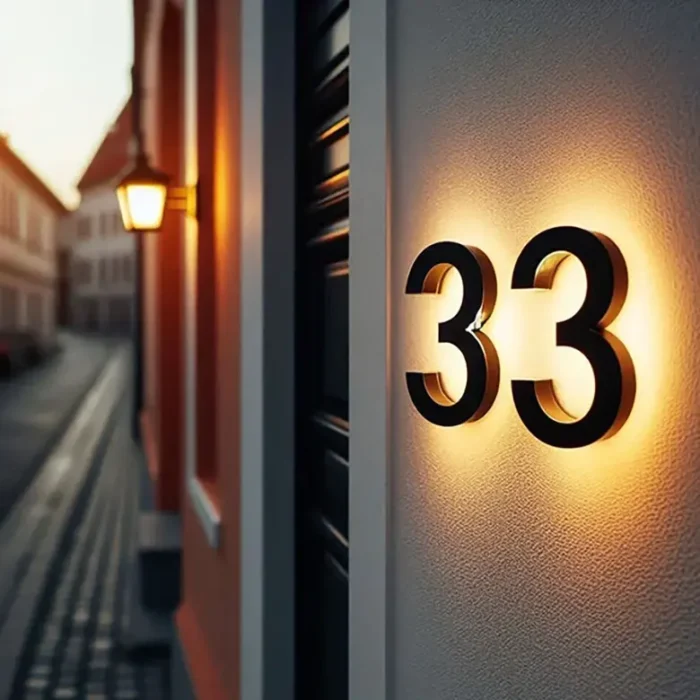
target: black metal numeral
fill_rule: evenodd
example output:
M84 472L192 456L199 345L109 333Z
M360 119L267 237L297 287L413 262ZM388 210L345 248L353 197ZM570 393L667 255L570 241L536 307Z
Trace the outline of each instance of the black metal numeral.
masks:
M587 281L586 297L580 309L568 320L556 324L556 345L574 348L585 356L592 367L595 379L595 392L591 407L582 418L575 420L565 412L557 401L551 380L530 381L512 380L513 399L520 418L531 433L544 443L561 448L581 447L612 435L623 425L630 412L635 392L635 375L633 363L624 345L605 329L616 317L625 301L628 282L625 262L617 246L606 236L574 227L557 227L542 232L529 241L518 258L513 272L512 285L514 289L551 288L558 265L568 255L574 255L583 265Z
M464 290L459 310L453 317L438 325L438 341L455 346L462 353L467 369L467 383L462 396L456 401L452 401L443 389L439 373L406 372L408 391L415 407L428 421L441 426L454 426L480 418L488 411L497 393L499 378L499 361L494 346L486 335L479 330L492 312L496 296L496 278L492 264L481 250L454 242L438 242L424 249L415 260L409 273L405 290L407 294L438 294L443 280L450 267L455 269L462 279Z

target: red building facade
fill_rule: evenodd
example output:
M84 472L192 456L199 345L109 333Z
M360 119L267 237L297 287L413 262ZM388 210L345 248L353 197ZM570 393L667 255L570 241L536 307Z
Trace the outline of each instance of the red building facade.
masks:
M237 323L238 291L232 271L237 268L237 108L235 92L229 90L231 56L237 49L236 32L222 30L237 20L234 6L214 0L185 3L155 0L135 4L143 86L145 137L154 165L172 175L175 183L199 183L198 221L183 219L180 212L167 210L162 231L144 242L144 406L141 417L143 444L154 492L155 507L160 511L180 514L182 533L182 568L181 601L175 617L178 641L175 658L182 661L180 688L191 685L196 697L218 699L236 697L239 683L238 576L239 567L237 458L238 406Z
M207 700L449 700L453 698L686 697L700 686L698 628L700 406L694 393L700 374L694 348L700 325L696 309L700 142L698 138L698 3L446 0L135 0L136 61L142 75L146 145L154 165L199 192L196 218L168 209L162 232L145 236L142 434L156 513L178 521L182 536L173 672L174 697ZM601 306L588 292L612 288L610 302L594 324L561 336L630 355L606 376L582 353L556 344L565 314ZM588 268L544 264L587 253L566 243L573 232L606 259ZM593 405L604 408L604 425L586 420Z

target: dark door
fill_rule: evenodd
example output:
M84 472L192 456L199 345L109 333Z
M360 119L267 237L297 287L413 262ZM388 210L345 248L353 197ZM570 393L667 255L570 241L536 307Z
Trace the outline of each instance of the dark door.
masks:
M108 324L110 332L122 335L128 335L131 330L131 321L132 301L131 297L117 297L109 300L108 311Z
M297 699L302 700L348 700L348 459L349 437L348 407L349 271L349 37L350 15L348 0L298 0L297 127L297 350Z
M95 331L99 330L99 308L97 299L87 298L83 300L84 325L84 329L88 331Z
M70 323L70 276L71 262L69 250L60 250L58 254L57 263L57 278L56 303L56 321L58 326L67 327Z

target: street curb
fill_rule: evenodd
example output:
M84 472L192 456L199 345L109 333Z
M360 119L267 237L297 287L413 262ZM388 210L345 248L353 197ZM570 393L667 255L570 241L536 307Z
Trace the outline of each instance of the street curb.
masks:
M91 460L72 502L68 516L62 527L48 565L46 574L40 586L36 604L28 623L22 645L22 650L13 670L13 678L9 700L15 700L24 697L24 688L22 684L30 669L33 651L40 638L44 623L50 611L54 593L60 581L67 555L73 545L75 533L85 516L96 483L100 473L99 465L103 462L122 411L126 410L126 388L123 388L108 416Z

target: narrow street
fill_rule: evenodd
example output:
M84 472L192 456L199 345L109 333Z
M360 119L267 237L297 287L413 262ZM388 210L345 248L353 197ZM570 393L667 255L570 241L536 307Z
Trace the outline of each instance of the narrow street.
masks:
M114 342L89 338L79 338L70 334L62 334L60 338L62 349L42 365L13 377L0 380L0 523L4 520L13 504L36 473L53 444L67 425L88 389L92 386L114 346Z
M137 664L127 658L120 646L128 620L131 589L129 578L139 504L140 452L130 435L130 350L127 344L67 337L63 352L40 368L6 381L0 388L0 463L3 473L1 496L4 515L0 530L0 700L52 698L161 700L167 698L167 661L159 660Z

